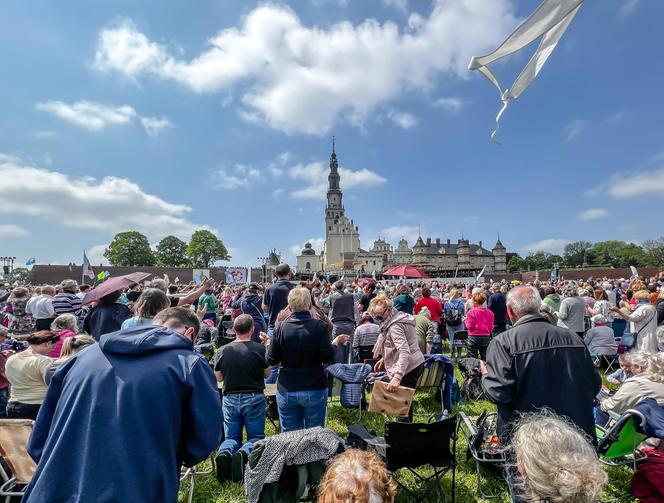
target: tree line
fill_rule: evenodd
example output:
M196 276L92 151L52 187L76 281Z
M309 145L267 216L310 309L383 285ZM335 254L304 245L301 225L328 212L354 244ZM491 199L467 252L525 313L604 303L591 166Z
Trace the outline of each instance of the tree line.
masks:
M531 253L525 257L513 256L507 265L508 272L521 272L531 270L544 270L558 268L597 267L618 268L646 266L659 267L664 266L664 236L657 239L643 241L642 245L618 240L601 241L593 243L586 241L577 241L566 245L562 255L554 254L542 251Z
M223 242L209 230L196 230L188 243L172 235L166 236L152 249L147 237L138 231L118 232L103 254L113 266L149 266L209 268L218 260L227 260L231 258Z

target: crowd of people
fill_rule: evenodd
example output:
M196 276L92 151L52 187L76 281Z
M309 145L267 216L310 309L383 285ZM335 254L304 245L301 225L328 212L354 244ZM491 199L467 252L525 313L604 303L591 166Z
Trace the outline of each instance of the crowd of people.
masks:
M548 281L525 285L499 282L464 285L449 281L378 281L367 278L297 282L288 264L280 264L271 284L226 285L206 278L201 284L173 285L158 277L147 284L111 292L91 303L85 299L91 287L69 279L57 285L0 285L0 417L36 419L28 451L39 465L24 499L30 502L65 500L74 493L82 500L170 501L176 496L181 464L192 466L214 453L218 481L242 481L253 446L265 438L266 385L276 384L276 401L282 433L326 425L329 385L325 369L331 363L372 362L373 373L392 393L401 387L414 388L424 369L425 355L447 353L455 362L463 352L480 361L482 391L497 406L500 441L512 446L521 482L519 490L525 500L594 502L607 480L594 451L596 424L605 424L611 411L620 414L648 397L664 405L664 273L654 278ZM319 502L393 501L397 489L379 458L369 453L350 450L333 458L319 487ZM619 359L619 368L606 378L619 389L597 401L602 382L597 367L598 355ZM412 410L399 420L412 420Z

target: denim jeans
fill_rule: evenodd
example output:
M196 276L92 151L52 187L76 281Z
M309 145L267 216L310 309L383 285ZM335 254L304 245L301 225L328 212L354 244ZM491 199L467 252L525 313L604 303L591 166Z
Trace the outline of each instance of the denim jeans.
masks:
M268 384L274 384L277 382L278 372L279 367L277 366L271 366L270 375L269 377L265 379L265 383ZM272 340L274 333L274 327L269 327L267 333L268 338Z
M225 439L219 447L219 452L226 452L231 455L242 449L248 456L255 442L265 438L265 419L266 401L263 393L237 393L223 396L223 410ZM243 427L246 429L247 441L242 445Z
M319 390L311 390L288 392L277 392L276 396L280 419L281 431L284 432L319 426L324 427L326 418L328 391L326 388Z

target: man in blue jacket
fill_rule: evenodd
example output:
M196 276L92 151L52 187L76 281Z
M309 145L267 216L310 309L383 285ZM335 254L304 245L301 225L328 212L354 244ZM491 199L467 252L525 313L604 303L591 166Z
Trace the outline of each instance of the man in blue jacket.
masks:
M27 450L39 465L25 495L24 502L173 502L177 500L181 464L192 466L205 459L221 442L222 407L213 373L204 357L192 351L192 341L199 328L199 320L192 312L183 308L168 308L155 317L152 324L103 335L99 343L83 350L68 361L55 373L35 424Z

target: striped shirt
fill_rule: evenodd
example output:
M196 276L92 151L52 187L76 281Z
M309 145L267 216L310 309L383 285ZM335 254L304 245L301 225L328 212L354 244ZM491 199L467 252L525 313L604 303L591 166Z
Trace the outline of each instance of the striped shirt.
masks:
M74 314L77 318L81 318L83 312L82 307L82 301L76 294L67 292L61 292L54 297L52 302L54 311L57 316L69 313Z

